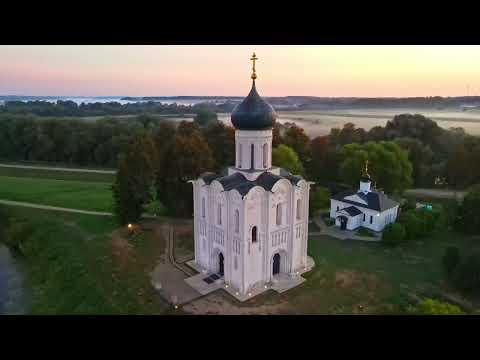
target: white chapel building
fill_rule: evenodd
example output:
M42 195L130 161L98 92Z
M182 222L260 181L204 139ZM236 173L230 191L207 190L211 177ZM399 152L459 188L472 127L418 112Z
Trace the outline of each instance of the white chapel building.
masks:
M353 230L360 227L364 227L377 232L382 231L387 224L395 222L398 214L399 204L382 192L372 190L371 185L371 179L368 173L368 162L367 162L364 173L361 178L359 190L346 192L337 195L331 198L330 218L335 219L335 224L343 230Z
M313 259L307 256L309 197L310 183L301 177L289 173L283 169L272 166L272 132L277 116L272 106L263 100L257 92L255 84L255 62L256 58L255 53L252 58L253 62L252 87L250 93L232 112L231 121L235 129L236 162L222 174L204 173L197 179L192 181L194 201L194 227L195 257L191 265L206 276L212 274L211 278L217 283L221 281L228 292L242 301L270 288L281 291L301 283L305 279L300 275L310 270L314 265Z

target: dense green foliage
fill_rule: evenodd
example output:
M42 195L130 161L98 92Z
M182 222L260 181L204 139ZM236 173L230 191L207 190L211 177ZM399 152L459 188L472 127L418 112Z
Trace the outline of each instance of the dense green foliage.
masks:
M116 180L113 186L114 207L115 213L121 225L124 224L138 221L142 214L144 206L151 201L151 189L155 182L157 174L158 158L157 150L154 142L150 135L137 135L130 143L125 155L120 161L119 168L117 174Z
M480 251L474 251L470 253L463 258L455 269L453 275L452 281L455 287L465 292L480 294Z
M318 210L326 208L328 208L330 204L330 197L331 195L327 188L321 187L316 187L315 190L310 193L309 202L309 207L310 215L311 215L315 214Z
M473 191L468 193L467 193L458 209L458 214L456 224L456 228L460 231L467 233L474 234L480 234L480 191Z
M408 313L414 315L460 315L465 314L458 306L437 300L428 298L426 298L415 306L410 306L407 310Z
M206 107L199 109L194 118L194 122L201 126L201 127L206 126L210 123L218 121L218 117L216 112Z
M391 223L387 225L386 225L383 231L382 236L382 242L383 240L386 244L393 245L397 245L404 241L406 234L405 228L402 224L398 223Z
M360 144L354 143L343 146L341 154L343 160L340 165L340 174L342 178L350 182L352 186L358 185L359 174L361 174L367 160L369 161L369 172L375 185L390 193L396 191L400 192L409 187L412 182L411 177L412 167L408 158L408 153L401 149L396 143L383 141L379 142L368 142L364 144Z
M298 175L304 175L304 170L302 164L296 152L291 148L286 145L282 144L272 150L272 164L275 166L281 167L285 169L293 174Z
M460 262L460 256L459 249L456 247L452 246L445 249L445 253L442 259L442 263L446 273L449 276L451 276L457 267Z

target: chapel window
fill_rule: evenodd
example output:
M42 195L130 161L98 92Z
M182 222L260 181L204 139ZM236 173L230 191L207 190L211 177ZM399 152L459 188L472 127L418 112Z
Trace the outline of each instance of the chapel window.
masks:
M282 204L277 204L276 211L276 224L277 226L282 224Z
M253 243L257 242L257 228L255 225L252 229L252 241Z

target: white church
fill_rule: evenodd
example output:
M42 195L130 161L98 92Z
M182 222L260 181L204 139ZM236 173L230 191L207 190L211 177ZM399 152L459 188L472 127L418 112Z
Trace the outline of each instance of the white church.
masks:
M224 174L204 173L197 180L192 180L194 201L194 228L195 258L189 264L200 272L195 288L221 283L224 289L241 301L246 300L270 288L282 292L306 280L300 275L311 270L314 265L313 259L307 256L309 193L311 183L299 176L290 174L283 169L272 166L272 132L277 116L273 108L259 96L256 89L255 54L253 55L252 87L249 94L232 112L231 121L235 129L235 147L236 158L235 165L227 168Z
M371 178L368 172L368 160L365 165L365 169L360 181L360 186L358 191L351 191L339 194L331 198L330 218L335 219L335 224L343 230L354 230L360 227L364 227L377 232L382 231L387 224L395 222L398 214L399 204L382 192L371 189Z

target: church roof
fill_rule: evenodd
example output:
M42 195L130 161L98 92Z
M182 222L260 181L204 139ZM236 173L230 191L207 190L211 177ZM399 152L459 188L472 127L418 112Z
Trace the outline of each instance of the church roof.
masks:
M214 180L219 181L223 187L225 191L236 190L244 197L250 190L252 187L259 186L269 192L277 182L283 179L287 179L295 186L302 178L298 176L294 176L286 172L287 175L283 176L276 175L269 172L265 171L252 181L248 180L242 173L238 172L227 176L223 176L211 173L205 173L200 176L208 185Z
M255 80L253 80L251 91L243 101L234 108L231 115L231 121L234 127L239 130L265 130L273 128L277 117L276 113L272 106L262 99L257 92L255 85Z
M357 208L353 206L350 206L340 210L345 212L351 216L356 216L363 213L361 211Z
M332 197L333 199L354 205L366 208L377 211L384 211L388 209L393 208L399 204L383 193L374 191L371 191L366 194L362 192L347 191L336 195ZM357 201L351 199L355 199L354 195L360 199Z

